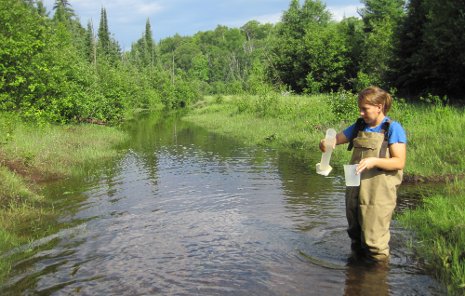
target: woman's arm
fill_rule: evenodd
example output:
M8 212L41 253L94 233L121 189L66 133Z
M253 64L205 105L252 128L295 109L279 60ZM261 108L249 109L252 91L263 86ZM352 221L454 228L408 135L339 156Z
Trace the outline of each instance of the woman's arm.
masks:
M377 168L390 171L403 169L405 167L406 159L406 143L394 143L389 146L390 158L382 158L372 157L366 158L361 160L357 167L357 173L360 173L366 169Z
M336 136L336 145L344 144L349 142L349 139L345 136L343 132L339 132Z

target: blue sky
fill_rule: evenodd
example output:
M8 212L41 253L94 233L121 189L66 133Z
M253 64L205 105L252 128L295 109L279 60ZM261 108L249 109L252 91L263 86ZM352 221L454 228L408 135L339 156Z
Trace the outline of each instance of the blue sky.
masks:
M199 31L213 30L218 25L224 25L230 27L239 27L251 20L256 20L262 23L274 23L280 20L283 11L288 9L290 0L229 0L225 1L211 0L199 0L195 1L181 0L68 0L85 28L89 20L93 21L95 31L97 31L102 7L106 9L110 32L123 49L130 49L132 43L139 39L144 31L147 17L150 21L154 38L158 40L177 34L184 35L192 35ZM357 9L363 6L359 0L322 0L333 15L334 19L339 20L344 16L357 16ZM42 0L50 12L56 0Z

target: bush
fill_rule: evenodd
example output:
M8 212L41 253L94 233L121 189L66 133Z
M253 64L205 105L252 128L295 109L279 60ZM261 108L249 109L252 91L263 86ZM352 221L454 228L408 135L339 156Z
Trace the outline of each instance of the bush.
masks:
M334 122L345 121L354 121L358 116L359 111L357 101L357 96L347 91L341 91L336 93L331 93L328 99L328 103L332 112L334 116Z

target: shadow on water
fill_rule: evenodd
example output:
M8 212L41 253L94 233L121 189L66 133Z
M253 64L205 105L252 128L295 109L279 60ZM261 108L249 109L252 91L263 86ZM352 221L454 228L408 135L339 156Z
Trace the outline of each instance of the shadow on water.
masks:
M68 226L55 234L12 251L25 254L15 264L10 278L0 290L1 295L35 294L40 295L106 295L110 294L133 295L409 295L439 295L443 292L405 245L410 235L393 222L391 263L383 269L350 261L351 252L345 229L344 188L341 172L336 169L328 178L314 174L314 164L319 155L309 157L262 147L245 147L229 138L213 134L184 122L175 116L167 117L152 115L127 124L126 129L132 138L123 157L99 167L96 173L50 185L43 192L59 201L68 200L73 202L57 202L57 209L63 213L59 221ZM401 196L401 208L413 207L419 200L406 190Z

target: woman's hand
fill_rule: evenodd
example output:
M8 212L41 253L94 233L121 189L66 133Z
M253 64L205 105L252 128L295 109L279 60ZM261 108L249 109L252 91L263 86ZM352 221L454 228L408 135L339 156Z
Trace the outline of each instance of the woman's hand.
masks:
M372 169L376 167L380 159L376 157L369 157L361 160L359 164L357 166L356 173L359 174L366 170Z
M319 147L320 151L324 153L326 150L325 139L322 139L319 144Z
M349 141L342 132L339 132L336 136L336 140L333 144L332 148L335 149L336 145L344 144L349 142ZM322 139L319 144L319 149L324 153L326 150L326 146L325 139Z
M390 158L384 158L370 157L362 159L359 164L357 168L357 175L365 170L372 169L376 167L380 169L386 170L388 171L401 170L405 167L406 157L406 143L396 143L389 146Z

